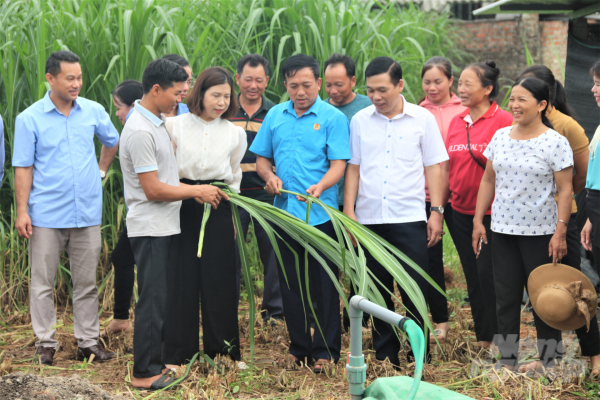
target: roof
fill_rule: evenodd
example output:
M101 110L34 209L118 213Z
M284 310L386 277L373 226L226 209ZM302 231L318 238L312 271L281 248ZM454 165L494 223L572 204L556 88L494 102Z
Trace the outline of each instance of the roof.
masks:
M596 0L500 0L478 9L473 12L474 15L493 14L509 13L512 14L532 13L541 14L568 14L570 19L582 17L600 11L600 1Z

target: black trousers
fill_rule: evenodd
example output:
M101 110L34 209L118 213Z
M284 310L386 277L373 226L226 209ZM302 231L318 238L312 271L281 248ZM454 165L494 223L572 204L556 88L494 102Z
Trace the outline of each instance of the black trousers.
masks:
M479 258L477 258L472 246L473 220L473 215L462 214L454 210L453 217L452 235L464 272L471 308L477 341L492 341L498 331L496 311L496 293L494 279L494 269L492 263L492 244L494 239L490 228L491 216L487 215L483 218L488 244L483 243Z
M285 276L280 270L279 275L285 320L291 341L289 352L300 360L308 359L309 364L312 360L329 359L336 363L340 357L341 345L341 335L340 302L339 295L333 282L338 276L338 267L321 255L326 261L332 275L331 277L319 262L309 254L308 259L308 272L305 265L305 248L279 228L275 228L279 235L278 244L285 270ZM316 313L316 318L322 332L316 326L313 338L311 337L310 324L307 316L312 313L308 293L317 304ZM335 233L332 222L329 221L314 227L335 239ZM286 242L297 254L299 264L297 272L294 252L281 240ZM307 290L306 274L309 279L309 289Z
M177 261L170 266L169 281L169 312L165 326L165 334L164 357L165 363L180 365L189 361L199 350L199 316L201 307L202 317L203 345L204 353L213 358L218 354L229 355L235 360L240 360L240 345L238 325L236 287L234 230L232 219L231 204L227 201L221 201L217 209L212 209L206 227L201 258L197 257L199 234L204 210L204 206L192 199L183 200L180 213L181 239L178 247L173 249L177 255Z
M531 273L534 269L544 264L552 262L552 258L548 256L548 246L552 235L530 236L511 235L493 232L493 241L492 254L496 292L498 296L496 301L497 307L498 334L494 340L502 354L501 363L515 367L518 363L518 355L520 331L521 302L524 288ZM549 367L562 359L563 351L561 335L560 331L549 326L540 319L534 309L533 314L537 335L537 345L540 358L545 367Z
M417 222L388 224L364 225L401 251L423 269L426 270L428 262L426 222L422 221ZM385 321L374 318L372 328L373 343L376 351L376 359L381 360L388 358L393 365L400 365L398 354L400 350L400 341L393 327ZM375 284L385 300L388 309L395 312L393 300L389 292L394 293L394 280L392 275L368 252L366 258L367 266L380 283L375 280ZM399 287L403 305L407 308L407 315L423 328L424 322L414 304L403 289ZM429 285L421 275L403 263L406 271L416 282L426 299ZM429 340L426 340L426 354L427 359L429 354Z
M567 255L560 261L564 264L576 269L581 270L581 245L580 232L577 225L577 214L573 213L569 221L566 238L567 244ZM597 316L594 314L590 322L590 328L588 332L586 325L575 331L578 338L583 356L594 356L600 354L600 333L598 326Z
M257 242L260 258L264 268L264 281L263 297L261 311L264 321L274 318L281 319L283 316L283 307L278 272L279 266L274 253L273 247L265 230L257 221L254 221L254 232ZM241 208L238 208L242 230L242 235L246 236L250 225L251 217L247 211ZM241 276L241 262L239 254L239 249L236 245L236 285L238 292L238 300L239 295Z
M426 272L440 288L446 292L444 272L443 249L443 240L440 240L436 245L428 249L428 262ZM447 298L436 289L429 285L427 293L427 298L433 322L438 323L448 322L449 318L447 302ZM453 223L453 211L449 202L444 211L444 219L451 235ZM426 211L428 221L431 214L430 209L431 203L426 201Z
M134 346L133 352L134 357L133 376L137 378L145 378L159 375L165 367L165 362L161 353L161 349L163 338L163 327L167 312L167 300L168 296L167 281L168 271L173 259L172 248L177 245L180 235L161 237L134 237L130 238L131 245L138 269L138 282L139 298L135 310L135 319L136 323L133 342Z
M114 274L114 297L113 318L118 319L125 320L129 319L129 314L130 304L133 292L135 276L134 268L135 264L134 256L130 241L127 235L127 227L125 226L111 255L111 260L113 264Z
M592 223L592 244L593 264L600 277L600 191L589 189L587 195L586 210L591 223Z

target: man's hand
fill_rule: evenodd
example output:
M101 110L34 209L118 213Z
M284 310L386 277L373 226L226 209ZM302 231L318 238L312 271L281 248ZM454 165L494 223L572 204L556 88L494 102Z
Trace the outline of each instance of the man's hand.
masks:
M317 185L311 185L306 191L306 193L313 197L318 198L319 198L323 191L323 189L321 185L319 184L315 184Z
M222 200L229 200L229 197L222 190L215 186L211 185L198 185L193 187L198 193L193 198L201 204L207 203L211 204L214 209L217 209L218 204Z
M438 243L442 236L443 230L443 219L442 215L437 212L432 212L429 219L427 223L427 233L428 247L430 248L434 246Z
M350 218L357 222L358 222L354 212L353 210L350 211L344 210L344 214L345 214ZM352 243L355 248L357 246L357 242L353 235L346 229L346 231L350 237Z
M29 239L32 234L32 225L31 220L28 214L26 212L22 213L18 213L16 222L15 226L17 230L19 236L23 238Z
M265 189L269 194L274 195L281 195L281 193L278 189L282 189L282 183L281 179L274 174L273 174L266 183Z

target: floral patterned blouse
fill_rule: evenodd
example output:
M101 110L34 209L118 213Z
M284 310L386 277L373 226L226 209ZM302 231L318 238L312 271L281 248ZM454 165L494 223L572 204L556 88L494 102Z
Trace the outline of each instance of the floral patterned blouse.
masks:
M491 230L500 233L518 235L546 235L553 234L557 225L558 211L555 199L556 187L553 173L573 166L573 155L568 140L551 128L536 138L525 140L516 140L509 137L513 126L497 130L483 155L492 162L496 174L495 197L492 207L491 222Z

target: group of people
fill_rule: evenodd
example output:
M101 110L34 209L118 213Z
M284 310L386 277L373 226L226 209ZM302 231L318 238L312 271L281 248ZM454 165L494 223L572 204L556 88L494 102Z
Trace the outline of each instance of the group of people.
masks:
M388 57L376 57L364 71L367 96L355 92L355 64L349 56L334 54L324 64L326 99L321 100L321 66L315 58L300 53L285 60L281 69L289 100L276 106L263 95L269 81L269 61L255 53L240 58L234 77L222 67L205 68L195 79L188 59L172 54L148 63L140 82L127 79L111 92L117 115L124 127L120 136L103 107L79 96L83 78L78 56L66 50L52 53L46 62L46 78L52 90L17 117L13 153L18 235L28 239L31 268L30 307L39 363L51 365L57 348L53 288L61 251L68 251L73 282L73 309L79 357L105 361L114 356L100 344L96 269L100 253L102 183L119 147L127 212L126 225L112 253L115 281L114 318L102 333L134 331L133 387L157 390L175 382L172 368L188 362L199 350L200 318L202 314L203 352L211 357L222 354L241 359L238 320L241 263L234 235L246 235L253 218L241 208L242 232L235 232L228 195L211 183L222 182L241 195L273 205L305 221L308 207L303 199L280 192L284 189L317 197L377 233L413 260L444 290L442 233L444 220L457 249L466 279L477 341L485 348L496 342L502 354L501 366L517 369L521 298L530 273L541 264L560 261L579 270L581 244L595 255L596 270L600 270L600 170L594 163L600 129L591 144L566 101L565 90L549 69L538 65L523 70L512 89L507 112L496 103L500 72L493 61L471 64L461 72L455 95L452 64L443 57L431 57L421 70L424 98L417 106L404 99L402 65ZM275 325L284 319L290 336L289 354L276 361L284 364L305 363L318 372L340 359L342 326L338 293L328 273L312 255L296 272L296 255L304 253L301 244L276 227L284 272L280 273L268 235L258 223L252 223L264 271L263 319ZM447 298L408 266L407 271L425 294L436 328L427 344L445 340L449 329ZM560 344L560 330L548 326L534 311L541 360L520 367L526 370L544 368L561 359L560 346L546 346L553 339ZM400 338L391 326L374 318L372 325L376 358L399 366ZM600 337L596 317L577 331L583 355L591 357L594 374L600 374ZM366 253L367 265L388 308L393 310L394 278L372 255ZM572 194L588 189L589 220L579 238ZM335 230L324 208L312 206L307 223L334 238ZM197 257L199 235L206 202L214 208L206 225L202 257ZM424 327L424 320L402 288L398 288L408 314ZM129 319L136 265L139 300L135 306L135 331ZM592 66L593 90L600 107L600 64ZM323 333L312 335L304 311L312 309ZM103 144L99 162L96 158L94 136ZM308 303L306 276L315 307ZM326 261L334 275L340 273L334 263Z

